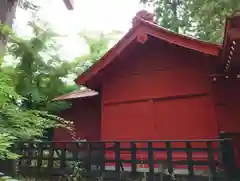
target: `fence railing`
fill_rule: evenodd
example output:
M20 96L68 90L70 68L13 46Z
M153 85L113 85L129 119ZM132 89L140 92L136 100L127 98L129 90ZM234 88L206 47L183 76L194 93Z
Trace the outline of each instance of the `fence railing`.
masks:
M200 140L154 141L139 141L135 140L131 141L99 141L95 142L89 141L85 142L81 141L75 142L20 142L17 148L22 157L19 159L18 164L20 174L27 176L57 176L70 175L72 174L71 165L75 162L74 168L84 167L85 171L84 174L88 177L93 176L92 172L96 173L95 176L104 178L107 172L114 172L114 180L120 180L123 175L122 173L129 172L130 177L137 177L141 171L150 181L157 177L160 181L167 177L173 179L179 175L191 178L196 177L207 177L213 180L217 180L221 179L223 173L229 165L225 165L222 161L225 154L230 154L223 145L228 145L228 151L229 149L229 143L232 140L220 139L214 140Z

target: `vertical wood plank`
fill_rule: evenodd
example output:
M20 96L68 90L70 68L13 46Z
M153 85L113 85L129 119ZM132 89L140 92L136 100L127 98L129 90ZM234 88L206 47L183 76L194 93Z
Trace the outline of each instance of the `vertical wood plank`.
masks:
M207 142L208 154L208 165L211 173L212 179L214 181L216 181L216 166L214 158L214 154L212 146L212 142L210 141Z
M87 155L87 163L86 168L88 173L92 172L91 171L91 167L92 157L92 147L93 147L92 143L89 142L85 144L89 144L87 145L88 147L88 151L87 149L88 154Z
M103 142L101 142L100 147L101 160L100 165L100 171L102 177L103 172L104 174L105 168L105 143Z
M80 142L75 141L77 142L72 142L72 157L73 155L72 159L73 161L77 161L78 159L79 144L79 143Z
M40 142L38 143L37 144L37 151L38 155L37 162L37 169L40 169L42 167L43 153L43 144L45 143Z
M49 149L48 147L49 152L48 163L48 169L51 174L53 173L53 166L54 152L53 143L51 143L53 142L49 143Z
M61 152L60 163L60 169L64 169L66 165L65 163L66 161L66 145L67 144L63 143L63 148L61 148Z
M131 161L132 173L135 174L136 174L136 167L137 163L136 152L136 143L134 142L129 143L131 144Z
M120 151L120 142L115 142L115 165L116 177L116 181L120 181L120 164L121 160Z
M187 141L186 143L186 147L187 159L188 168L189 176L192 177L193 177L194 173L193 166L192 151L191 142Z
M32 159L33 154L32 153L33 144L31 143L26 143L27 147L26 145L26 151L25 149L26 153L27 157L28 155L28 159L26 161L26 165L24 166L29 167L31 167Z
M168 172L171 176L173 174L173 170L172 155L171 143L172 142L168 141L164 144L166 145L167 153L167 162L168 168Z
M149 170L148 181L153 181L154 177L154 164L153 149L152 142L148 142L148 160Z

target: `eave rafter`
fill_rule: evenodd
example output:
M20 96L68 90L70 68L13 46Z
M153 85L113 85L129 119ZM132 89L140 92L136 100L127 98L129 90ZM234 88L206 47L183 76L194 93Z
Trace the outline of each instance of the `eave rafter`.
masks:
M226 62L224 68L224 72L227 73L229 72L232 62L232 60L234 60L236 53L235 54L236 46L236 42L237 41L233 40L230 45L230 47L227 53Z
M234 80L232 79L236 80L240 80L240 73L232 73L234 74L228 73L218 73L220 74L214 73L216 74L211 74L209 75L212 79L213 82L216 82L218 80Z
M213 81L215 81L219 78L229 79L232 78L236 79L240 79L240 14L236 12L233 16L228 18L226 24L224 39L223 48L220 57L221 66L217 73L215 74L210 75L213 79Z
M141 33L137 35L137 42L142 43L140 44L144 44L148 39L148 35L145 33Z
M104 69L106 72L106 67L110 65L114 61L118 59L119 55L123 54L125 51L131 47L133 47L137 44L146 44L152 37L159 41L164 41L177 46L179 46L191 50L203 53L207 55L213 56L217 56L221 48L221 45L216 44L203 41L189 37L172 32L162 27L158 26L153 14L148 12L144 10L140 10L132 20L132 28L125 34L123 38L118 41L105 55L90 68L82 74L77 78L75 80L76 84L83 85L92 89L97 89L100 83L101 79L98 78L103 75Z

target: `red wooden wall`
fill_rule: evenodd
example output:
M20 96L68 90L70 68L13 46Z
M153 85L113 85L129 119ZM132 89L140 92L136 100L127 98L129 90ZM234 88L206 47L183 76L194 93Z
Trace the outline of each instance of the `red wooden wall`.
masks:
M215 98L216 105L216 109L219 126L220 131L222 131L230 133L239 133L240 135L240 95L239 97L240 89L240 81L238 80L228 80L224 79L226 80L220 80L213 83L214 98Z
M240 110L240 98L239 94L240 90L240 81L238 80L221 79L216 81L213 85L214 96L216 104L216 110L219 127L219 130L225 132L233 141L235 147L234 151L237 163L238 168L240 168Z
M98 97L89 97L91 98L79 99L73 100L72 107L64 111L59 116L67 120L73 121L76 129L77 136L81 138L81 139L94 140L100 140L101 118L101 107L100 98ZM54 130L54 140L57 141L63 141L72 140L72 139L70 135L66 130L62 128L58 128Z
M178 47L174 45L163 42L150 39L145 45L139 45L133 50L124 55L120 56L116 62L108 67L109 70L104 77L102 87L102 112L101 139L108 140L118 139L151 140L168 140L195 139L214 138L218 137L218 126L212 94L212 83L209 75L212 71L212 61L206 56L197 52Z
M213 82L209 75L214 72L215 63L215 59L200 53L163 42L151 39L144 45L139 44L132 47L120 55L116 61L110 65L103 71L102 78L101 95L102 99L96 98L76 99L73 103L73 107L61 113L61 116L66 119L74 121L76 128L77 136L91 140L132 140L160 140L209 139L217 138L220 131L240 133L240 111L238 111L240 104L240 98L238 94L240 91L240 85L238 81L229 81L229 80ZM66 140L70 139L65 130L57 129L54 135L56 140Z

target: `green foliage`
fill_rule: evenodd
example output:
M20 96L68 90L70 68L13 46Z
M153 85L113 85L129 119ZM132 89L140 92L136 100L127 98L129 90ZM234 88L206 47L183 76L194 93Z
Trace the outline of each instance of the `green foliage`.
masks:
M63 80L70 72L71 68L71 64L66 61L60 59L57 54L57 47L55 46L56 42L55 42L53 37L57 35L49 29L45 29L34 22L29 24L32 28L34 35L31 39L23 39L13 34L9 35L9 41L8 52L13 56L15 60L19 60L17 61L14 66L9 66L4 68L5 72L14 79L14 83L16 92L22 96L26 98L23 102L22 106L26 108L32 109L36 109L51 112L49 113L55 114L64 109L70 106L67 102L52 102L53 98L66 92L65 89L68 90L68 85ZM73 87L72 85L69 86Z
M5 25L1 25L1 33L9 37L10 44L8 48L9 53L14 57L14 66L10 66L6 67L1 64L0 73L0 143L0 159L4 159L9 158L14 159L17 155L11 152L10 149L15 141L20 140L28 140L42 138L46 129L58 126L70 125L67 121L63 122L63 120L52 114L58 111L62 107L67 105L54 104L50 100L59 93L64 92L65 85L61 78L65 75L67 71L56 71L56 74L51 68L54 61L50 58L51 63L44 61L44 52L51 48L53 44L49 39L49 35L53 35L52 32L46 32L39 28L34 24L30 24L35 32L35 36L29 40L18 37ZM57 64L58 69L61 65Z
M14 159L18 157L18 155L13 153L8 150L11 149L12 144L12 140L13 141L17 138L13 136L10 135L12 134L6 133L0 133L0 158L3 159L7 158Z
M231 15L235 11L240 9L240 1L236 0L190 0L186 1L182 0L140 0L140 2L154 6L155 12L160 25L166 28L176 32L189 35L193 35L198 38L202 40L215 42L219 43L222 42L225 22L227 16Z
M175 32L180 33L180 32L184 33L188 30L188 26L190 26L189 17L189 13L187 9L186 8L187 4L189 4L189 1L173 0L140 0L141 3L148 4L153 6L155 10L157 20L158 20L160 25Z
M70 74L75 75L84 71L101 57L107 51L110 41L120 32L115 32L108 34L97 34L86 32L80 33L80 37L84 39L89 48L89 53L81 56L72 61L62 60L58 55L59 47L54 38L58 35L49 29L42 22L35 21L28 24L32 29L33 35L30 39L26 39L19 37L6 25L0 25L0 31L2 35L7 36L9 41L6 54L12 57L12 63L6 63L1 56L0 63L0 123L0 159L9 158L15 158L17 155L9 151L14 141L21 140L25 140L43 138L44 133L48 128L52 128L56 126L63 126L74 132L72 123L61 119L52 114L56 114L70 106L69 102L57 101L53 102L52 99L62 94L78 89L77 85L71 84L67 84L65 81Z
M68 181L86 181L87 179L86 174L86 170L84 164L81 162L77 162L73 161L69 166L72 171L72 173L71 174L66 176Z
M105 34L96 32L92 32L84 31L79 33L81 39L82 37L86 43L88 47L89 51L88 53L80 56L76 58L74 62L73 61L73 66L76 67L75 72L75 73L79 75L85 71L95 63L108 51L110 43L118 38L116 37L122 33L118 31L113 31L110 33Z
M0 181L20 181L12 178L13 177L6 176L2 176L4 177L0 177Z
M1 71L0 74L0 124L0 159L10 158L12 159L18 156L9 151L14 141L19 140L28 140L33 138L42 137L45 129L49 127L53 127L56 123L57 117L50 115L46 112L30 109L32 110L22 108L21 105L25 98L17 94L14 89L13 82L10 77Z
M225 21L227 17L232 15L235 11L240 10L240 1L236 0L221 0L217 1L211 0L192 0L192 2L188 9L189 9L190 15L192 18L193 23L196 23L196 27L192 28L196 33L197 37L203 40L205 40L220 43L222 42L224 29L225 25Z
M86 42L89 48L89 53L79 57L73 61L62 60L58 55L59 47L54 39L57 35L41 23L37 22L32 22L28 24L32 29L34 35L29 39L24 39L17 36L7 25L1 25L1 33L8 37L9 41L7 49L7 54L12 56L13 62L7 65L5 61L1 61L0 78L0 119L1 123L0 128L0 133L5 133L0 135L0 158L14 158L16 155L9 151L14 141L42 138L46 129L58 126L64 126L74 132L72 122L62 120L51 114L56 114L70 106L70 103L59 101L54 102L51 100L59 95L78 89L76 85L67 84L64 80L71 74L81 73L98 60L107 50L112 37L119 33L106 34L102 34L95 36L95 34L90 35L86 32L82 32L80 35Z

